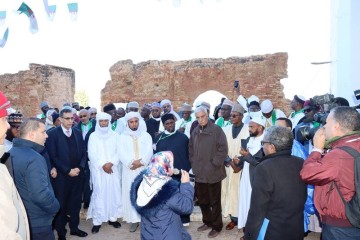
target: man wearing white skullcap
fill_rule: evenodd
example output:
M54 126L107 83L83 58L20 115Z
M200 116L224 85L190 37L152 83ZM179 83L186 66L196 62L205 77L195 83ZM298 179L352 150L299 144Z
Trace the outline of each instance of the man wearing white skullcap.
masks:
M226 98L222 104L220 111L221 111L221 117L216 120L215 124L223 128L224 127L232 125L230 117L231 110L234 104L233 102Z
M296 94L291 102L291 107L293 111L289 116L288 118L292 121L292 129L294 129L295 128L297 124L301 123L305 116L304 112L303 111L303 107L306 99L303 96L297 95Z
M241 148L240 152L241 156L238 161L234 158L234 162L239 165L243 165L242 175L240 180L239 201L238 228L240 229L245 226L250 206L251 192L252 188L253 174L256 166L260 161L264 154L262 150L262 142L264 135L263 135L265 127L265 121L264 117L255 117L250 120L249 125L249 132L250 138L248 138L246 149Z
M139 123L142 118L138 112L129 112L125 115L126 127L124 131L120 136L119 143L122 149L119 154L120 161L122 162L122 193L123 215L123 220L127 222L131 223L130 232L135 232L139 224L141 218L131 203L129 194L132 182L145 168L149 162L153 153L152 142L152 137L146 132L146 124L144 127Z
M265 129L269 128L270 126L274 126L277 118L287 117L286 116L280 109L274 109L273 106L272 102L268 99L267 99L263 101L260 106L262 113L265 118L266 122L265 123Z
M111 129L111 120L112 116L103 112L101 112L96 115L96 122L95 131L90 136L88 144L88 151L89 163L93 188L92 196L89 208L87 214L87 219L92 218L93 224L92 233L97 233L99 230L103 222L109 222L109 224L116 228L121 227L121 224L116 220L122 216L121 199L121 189L120 174L118 166L120 162L119 156L121 151L124 151L119 143L120 141L120 135L115 132Z

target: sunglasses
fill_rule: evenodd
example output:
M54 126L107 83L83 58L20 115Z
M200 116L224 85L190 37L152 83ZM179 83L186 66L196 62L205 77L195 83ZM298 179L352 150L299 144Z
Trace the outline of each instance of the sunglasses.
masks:
M87 117L87 115L80 115L79 117L80 119L83 118Z
M90 113L90 115L96 115L98 113Z

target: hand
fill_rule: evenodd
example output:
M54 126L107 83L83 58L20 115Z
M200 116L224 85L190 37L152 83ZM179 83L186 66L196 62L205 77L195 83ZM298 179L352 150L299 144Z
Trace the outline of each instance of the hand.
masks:
M186 183L190 182L190 180L189 173L184 170L181 170L181 183Z
M234 173L237 173L241 171L243 169L241 167L237 166L234 162L233 160L231 163L230 161L230 165L232 168Z
M113 164L111 162L107 162L109 163L104 164L102 168L103 168L103 169L106 173L111 174L113 173L112 168Z
M71 177L75 177L79 175L79 169L77 168L73 168L75 169L71 169L68 175Z
M313 139L313 143L314 147L322 150L324 149L325 145L326 138L325 137L325 130L322 126L322 128L319 128L316 132Z
M132 163L132 167L129 169L133 170L137 170L136 169L141 167L142 166L144 165L141 163L141 159L137 160L134 160Z
M237 165L237 163L238 165L240 161L238 157L239 156L235 156L232 160L233 161L229 164L231 165L231 163L233 163Z
M53 167L50 172L50 174L52 178L56 178L57 176L57 171L55 167Z
M241 148L239 153L243 156L245 157L250 153L248 151L243 149L244 148Z

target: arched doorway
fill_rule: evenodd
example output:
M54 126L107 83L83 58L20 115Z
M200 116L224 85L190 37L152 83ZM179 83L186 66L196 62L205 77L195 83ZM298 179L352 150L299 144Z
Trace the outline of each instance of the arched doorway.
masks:
M215 107L220 104L221 100L223 97L227 98L225 95L217 91L213 90L209 90L207 91L202 93L198 95L198 97L194 100L193 104L193 108L195 108L197 104L198 103L204 101L209 103L211 107L210 110L210 116L212 116L214 111Z

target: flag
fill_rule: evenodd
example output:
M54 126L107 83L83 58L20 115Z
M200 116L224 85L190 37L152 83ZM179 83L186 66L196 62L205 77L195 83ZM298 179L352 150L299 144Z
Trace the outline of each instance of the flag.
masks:
M34 34L34 33L38 32L38 26L36 18L33 12L29 6L23 2L17 11L21 14L23 13L24 14L28 17L30 22L30 26L29 28L30 32Z
M70 17L72 21L76 21L77 17L78 9L78 3L68 3L67 6L68 4L68 8L70 15Z
M46 12L49 20L52 21L54 20L54 18L56 11L56 5L48 5L48 0L43 0L44 5L45 9Z
M2 39L0 39L0 46L2 49L5 45L7 41L9 32L9 28L7 28Z

